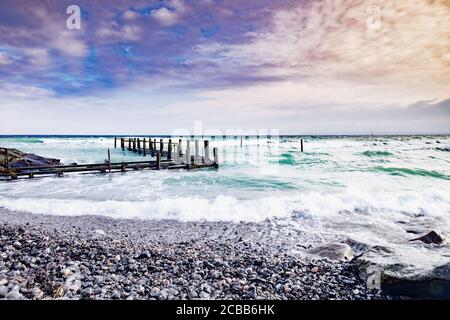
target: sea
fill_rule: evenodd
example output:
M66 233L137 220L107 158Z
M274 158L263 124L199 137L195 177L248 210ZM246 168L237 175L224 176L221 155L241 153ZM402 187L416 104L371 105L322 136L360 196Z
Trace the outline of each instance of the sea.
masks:
M403 260L422 265L435 265L450 260L449 248L408 242L422 232L434 230L450 235L450 136L316 136L236 137L181 137L183 147L189 139L192 151L195 140L210 140L211 149L216 146L219 151L219 167L194 170L129 171L125 173L87 174L68 174L63 177L46 177L0 182L0 206L9 210L54 215L100 215L117 218L154 219L173 219L181 221L216 221L261 223L267 221L288 225L306 235L310 234L325 241L348 240L392 248ZM0 136L0 147L15 148L25 152L58 159L64 164L104 163L109 148L113 162L151 160L150 156L143 156L120 148L120 141L114 149L114 136ZM173 141L178 141L179 137L171 137ZM303 153L300 145L303 138Z

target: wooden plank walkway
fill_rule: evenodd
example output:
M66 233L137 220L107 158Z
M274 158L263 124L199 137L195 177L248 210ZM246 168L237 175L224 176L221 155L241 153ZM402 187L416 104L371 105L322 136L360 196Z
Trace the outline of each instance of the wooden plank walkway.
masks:
M191 156L190 147L190 141L186 141L186 149L182 151L182 142L181 138L177 143L172 143L171 139L167 142L161 140L142 138L120 138L120 144L121 150L140 154L144 156L153 156L156 160L119 162L112 162L110 150L108 148L108 159L103 163L81 164L50 166L34 166L15 168L10 167L8 161L8 149L2 148L6 159L2 166L7 170L0 173L0 178L16 179L22 177L32 178L36 176L54 175L61 176L67 173L104 173L125 172L129 170L144 170L185 169L190 170L202 168L218 168L219 164L217 147L213 149L213 159L210 158L209 145L209 141L204 141L204 156L200 156L200 144L198 140L195 141L195 154ZM117 148L118 139L114 137L114 147ZM167 150L163 149L165 145Z

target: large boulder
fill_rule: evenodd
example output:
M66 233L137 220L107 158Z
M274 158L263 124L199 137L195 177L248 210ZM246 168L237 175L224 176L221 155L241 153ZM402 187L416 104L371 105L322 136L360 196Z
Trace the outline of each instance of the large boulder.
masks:
M397 251L397 249L380 246L375 246L360 256L355 259L362 278L367 281L368 286L374 288L381 289L385 294L398 297L418 299L450 299L450 262L443 262L440 250L437 252L432 252L410 251L406 256L404 251ZM436 263L431 263L430 255L433 255L433 262L436 258ZM414 253L418 254L413 256Z
M340 243L332 243L330 244L322 245L318 247L313 248L307 251L307 253L324 258L331 260L342 261L350 260L353 256L353 252L351 248L348 244Z
M430 270L407 277L385 276L381 284L382 290L392 295L402 296L406 296L410 298L421 299L450 299L450 262L437 266Z

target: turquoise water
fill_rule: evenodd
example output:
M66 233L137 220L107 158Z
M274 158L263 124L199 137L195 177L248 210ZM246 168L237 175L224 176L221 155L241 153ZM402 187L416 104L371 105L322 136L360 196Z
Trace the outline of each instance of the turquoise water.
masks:
M437 228L448 233L450 229L450 167L450 136L379 137L303 137L305 152L300 151L300 137L245 139L241 149L239 139L210 138L212 147L219 147L220 168L189 171L141 171L112 174L79 174L0 183L0 207L37 213L66 215L97 214L120 218L175 219L186 221L206 220L247 221L259 222L267 219L289 224L296 228L331 240L345 236L359 241L390 245L404 245L410 237L400 223L406 223L418 228ZM0 147L10 147L48 157L59 158L64 164L102 162L107 158L107 150L111 147L112 161L145 160L143 156L113 148L114 137L1 137Z

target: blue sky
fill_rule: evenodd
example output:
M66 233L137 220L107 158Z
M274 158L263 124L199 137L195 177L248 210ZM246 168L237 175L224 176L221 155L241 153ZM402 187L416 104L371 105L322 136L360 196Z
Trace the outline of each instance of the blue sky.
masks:
M444 133L450 132L450 0L375 1L299 0L257 1L223 0L111 1L49 1L3 0L0 7L0 134L168 134L178 129L192 130L194 121L202 121L205 129L279 129L282 134ZM66 28L67 7L73 3L81 7L81 30L70 30ZM375 27L369 23L374 20L380 22Z

